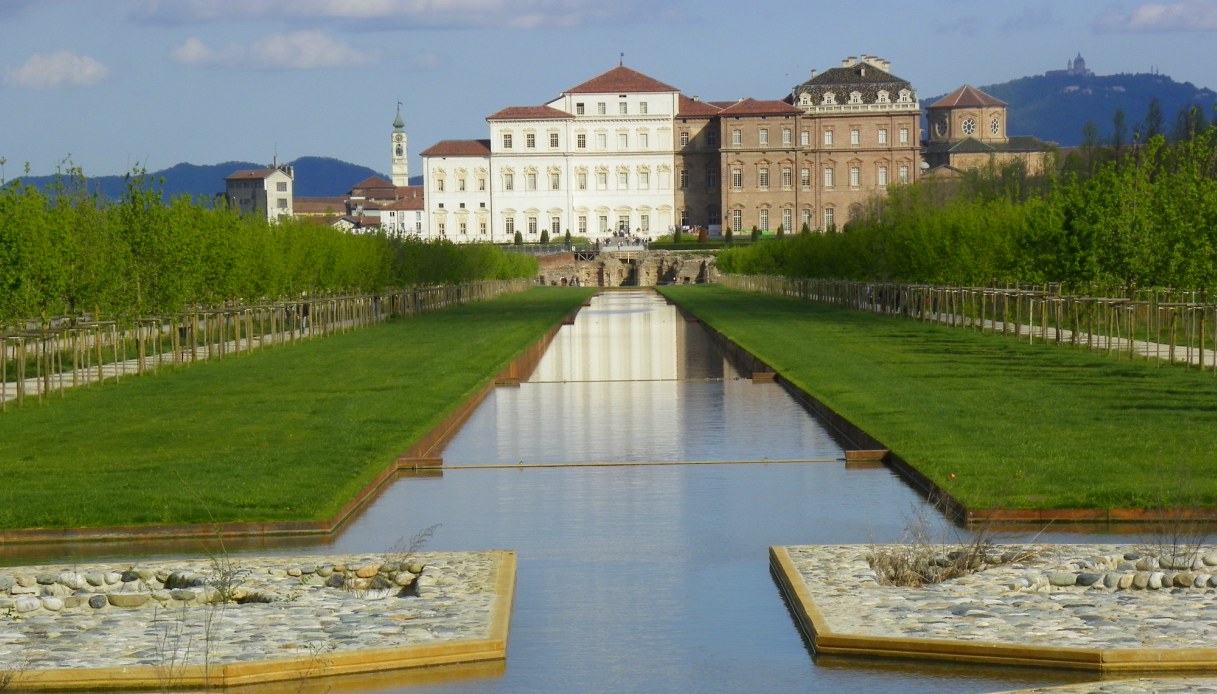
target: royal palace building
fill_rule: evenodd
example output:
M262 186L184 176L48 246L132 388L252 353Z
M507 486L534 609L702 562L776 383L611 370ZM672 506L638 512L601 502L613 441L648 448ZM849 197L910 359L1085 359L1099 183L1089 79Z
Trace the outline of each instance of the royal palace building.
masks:
M621 65L569 89L544 105L508 107L488 116L489 140L445 140L423 151L427 238L510 243L518 231L524 241L537 242L544 232L554 241L566 233L593 238L620 236L654 238L682 225L721 231L831 230L861 212L867 200L894 185L911 182L919 175L919 106L912 85L891 74L889 62L867 55L849 59L795 87L784 100L743 99L731 102L709 102L685 96L676 88Z

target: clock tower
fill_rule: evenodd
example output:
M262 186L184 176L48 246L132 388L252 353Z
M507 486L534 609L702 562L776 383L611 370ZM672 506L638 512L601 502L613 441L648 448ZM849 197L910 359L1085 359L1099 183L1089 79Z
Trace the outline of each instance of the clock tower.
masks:
M405 186L409 185L407 146L407 138L404 128L404 122L400 113L401 102L398 102L397 113L393 125L393 131L391 135L391 175L392 183L396 186Z

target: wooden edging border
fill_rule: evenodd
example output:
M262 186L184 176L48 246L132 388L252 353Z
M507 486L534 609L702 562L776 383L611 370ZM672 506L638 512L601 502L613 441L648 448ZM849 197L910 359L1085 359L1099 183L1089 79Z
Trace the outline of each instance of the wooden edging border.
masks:
M495 603L493 607L487 638L434 644L328 653L321 657L296 657L226 664L182 666L169 673L155 666L137 667L38 669L12 671L14 675L9 684L18 690L183 689L261 685L288 682L300 682L314 678L375 674L410 669L505 660L515 588L517 556L514 551L496 550Z
M376 498L401 472L441 468L443 459L437 455L490 393L500 385L527 380L563 324L577 313L581 307L576 307L531 345L527 347L484 385L386 467L336 513L328 519L299 521L233 522L210 524L182 524L139 526L114 526L75 528L35 528L0 530L0 545L127 540L214 539L220 538L328 536L335 534Z
M1034 667L1102 672L1175 673L1217 672L1217 648L1194 648L1162 649L1140 648L1123 649L1055 647L990 642L847 634L833 632L814 601L785 547L770 546L771 570L780 591L786 598L797 625L817 654L919 660L998 666Z

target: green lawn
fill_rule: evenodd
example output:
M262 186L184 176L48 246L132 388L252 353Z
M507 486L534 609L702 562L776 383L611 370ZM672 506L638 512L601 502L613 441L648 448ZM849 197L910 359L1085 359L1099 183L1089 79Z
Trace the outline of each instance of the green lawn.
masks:
M779 373L879 440L970 508L1112 508L1217 507L1217 380L1212 373L1126 361L1052 345L1029 345L1012 339L714 286L664 287L662 292L774 367Z
M590 289L538 288L529 291L312 341L76 391L42 406L28 405L0 416L0 528L60 527L321 519L332 515L409 446L493 377L497 371L594 292Z

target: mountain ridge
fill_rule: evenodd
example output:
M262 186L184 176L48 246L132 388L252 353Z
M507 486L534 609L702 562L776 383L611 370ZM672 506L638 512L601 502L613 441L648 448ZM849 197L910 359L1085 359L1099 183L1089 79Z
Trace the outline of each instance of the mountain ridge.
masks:
M243 161L228 161L215 164L203 165L182 162L163 169L144 173L145 180L161 191L165 199L172 199L183 195L207 199L223 193L225 189L225 178L239 170L268 168L269 165ZM372 176L377 176L388 180L389 176L368 167L354 164L330 157L304 156L287 163L293 166L295 175L293 189L294 195L300 197L333 197L345 195L356 184ZM130 174L85 177L88 191L110 199L118 199L126 190ZM59 176L18 176L26 184L45 189L54 186Z

